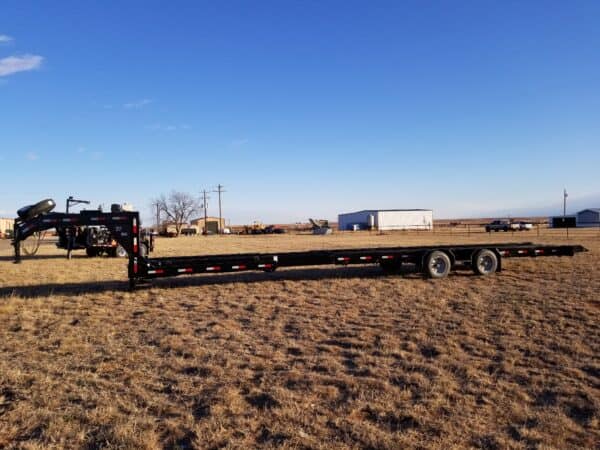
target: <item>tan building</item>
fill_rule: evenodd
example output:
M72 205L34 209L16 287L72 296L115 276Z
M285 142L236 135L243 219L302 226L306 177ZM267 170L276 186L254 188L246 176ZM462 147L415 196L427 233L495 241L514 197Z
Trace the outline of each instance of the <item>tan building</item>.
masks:
M12 231L13 229L14 219L4 218L0 218L0 238L5 237L8 229L8 231Z
M195 228L199 234L203 233L206 231L210 233L218 233L220 228L221 230L225 227L225 219L221 219L219 227L219 218L210 216L206 218L206 226L204 217L198 218L191 221L191 227Z

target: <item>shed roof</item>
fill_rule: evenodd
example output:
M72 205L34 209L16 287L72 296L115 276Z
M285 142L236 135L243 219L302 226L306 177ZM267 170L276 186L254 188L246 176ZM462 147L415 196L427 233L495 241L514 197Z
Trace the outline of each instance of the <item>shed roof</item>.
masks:
M585 209L578 212L577 214L581 214L589 211L591 212L600 213L600 208L587 208L589 209Z
M342 213L339 215L352 214L363 213L384 212L414 212L418 211L425 212L432 212L432 210L430 209L370 209L368 210L363 210L352 212L346 213Z
M200 217L200 218L193 219L189 222L193 224L194 223L202 222L204 221L204 217ZM207 216L206 219L208 221L219 221L219 217L211 216ZM220 220L225 221L225 217Z

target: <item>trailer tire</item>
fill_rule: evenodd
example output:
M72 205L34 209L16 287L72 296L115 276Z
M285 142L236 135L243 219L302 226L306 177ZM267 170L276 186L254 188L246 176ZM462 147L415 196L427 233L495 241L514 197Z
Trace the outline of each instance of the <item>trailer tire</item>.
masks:
M481 249L476 252L473 257L472 262L472 266L474 273L481 276L485 276L490 275L494 273L498 270L499 265L499 261L498 257L494 251L487 249Z
M452 265L450 257L446 253L442 251L437 250L429 253L425 258L425 263L423 267L423 271L426 276L437 279L446 277L449 273Z
M29 205L19 209L17 212L17 214L21 220L28 220L38 216L42 214L50 212L57 204L51 199L45 199L33 205Z
M127 252L123 246L119 245L115 248L114 252L116 257L123 258L128 256Z
M147 257L148 253L148 247L146 243L140 243L139 248L139 255L142 257Z

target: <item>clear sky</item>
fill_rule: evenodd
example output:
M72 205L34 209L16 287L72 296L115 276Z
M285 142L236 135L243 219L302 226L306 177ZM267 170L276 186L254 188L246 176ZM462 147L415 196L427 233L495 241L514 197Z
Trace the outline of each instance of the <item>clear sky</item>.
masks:
M567 188L573 201L600 202L600 2L596 1L225 1L203 2L113 1L99 2L3 1L0 7L0 214L12 216L18 207L52 196L62 208L67 195L90 199L94 204L130 201L148 216L150 198L174 189L195 193L225 184L224 212L233 223L305 221L308 216L335 219L338 213L367 208L432 208L436 217L463 217L561 208L563 186ZM208 213L218 213L214 193Z

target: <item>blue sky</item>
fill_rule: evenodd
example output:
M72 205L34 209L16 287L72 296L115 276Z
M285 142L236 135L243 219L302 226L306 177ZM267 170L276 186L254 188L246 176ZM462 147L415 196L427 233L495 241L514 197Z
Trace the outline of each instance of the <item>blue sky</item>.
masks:
M51 196L62 206L67 195L90 199L95 204L129 201L147 215L150 198L174 189L195 193L225 184L224 212L233 223L299 221L314 216L334 219L338 213L367 208L432 208L436 217L466 217L562 209L562 187L567 186L572 202L598 207L600 202L600 2L435 1L111 2L41 2L3 1L0 12L0 213L11 216L18 207ZM218 213L214 194L208 213Z

